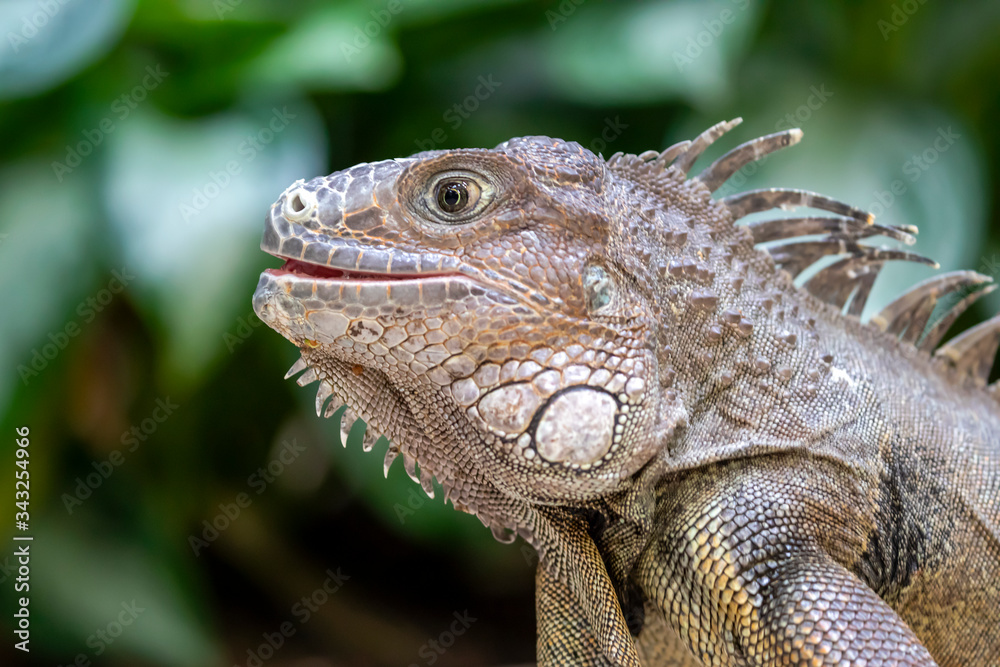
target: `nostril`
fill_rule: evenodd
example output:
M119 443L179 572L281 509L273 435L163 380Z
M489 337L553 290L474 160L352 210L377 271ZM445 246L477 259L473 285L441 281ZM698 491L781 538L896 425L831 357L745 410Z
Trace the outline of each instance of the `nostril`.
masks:
M302 221L308 219L317 205L317 201L313 192L300 188L289 193L285 198L282 211L285 218L292 221Z

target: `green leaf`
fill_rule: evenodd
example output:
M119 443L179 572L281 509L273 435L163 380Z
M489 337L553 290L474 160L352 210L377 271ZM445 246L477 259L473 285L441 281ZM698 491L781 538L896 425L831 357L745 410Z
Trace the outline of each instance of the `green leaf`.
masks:
M680 97L701 105L713 104L728 96L731 89L731 67L743 54L758 21L759 6L746 0L722 0L703 2L687 1L626 6L586 5L578 6L565 2L544 14L554 35L546 36L551 86L563 96L589 105L645 102Z
M41 636L56 634L63 651L84 655L99 662L114 657L127 663L126 657L141 658L155 664L185 667L216 665L222 660L221 650L214 642L204 620L197 617L190 601L183 598L176 580L177 576L161 558L137 545L109 535L105 527L98 531L97 526L105 524L105 519L88 517L79 510L70 518L40 522L34 536L36 548L32 548L32 579L43 584L32 588L32 614L39 619L45 632Z
M246 79L253 86L295 86L337 90L381 90L394 83L402 70L402 58L390 35L395 29L395 16L391 15L379 22L355 5L322 6L317 10L300 18L288 34L276 40L262 55L247 66Z
M101 258L93 249L98 224L90 191L93 174L83 167L60 183L49 164L39 160L8 165L0 175L0 284L8 287L0 292L0 312L8 314L0 318L0 380L0 413L5 409L16 386L30 384L43 374L53 372L50 367L90 322L79 310L97 273Z
M0 5L0 32L6 43L0 51L0 98L11 98L35 94L48 89L68 79L96 60L113 46L123 31L134 9L134 0L8 0Z

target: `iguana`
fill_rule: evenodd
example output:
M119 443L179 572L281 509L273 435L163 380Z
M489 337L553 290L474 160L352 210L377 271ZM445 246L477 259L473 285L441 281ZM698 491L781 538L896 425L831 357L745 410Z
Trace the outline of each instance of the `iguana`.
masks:
M865 211L805 190L767 189L713 199L711 194L742 166L802 138L794 129L744 143L689 178L695 160L738 119L663 150L602 158L574 142L539 136L510 139L494 148L434 151L354 167L290 186L268 212L261 248L286 262L263 273L252 301L258 317L302 350L290 372L301 386L318 381L317 412L329 416L343 405L390 441L384 469L399 455L409 476L433 497L435 479L456 509L476 515L503 542L520 537L537 550L537 657L541 665L837 665L1000 666L1000 388L986 384L1000 336L1000 317L989 320L939 346L947 329L971 302L992 288L987 277L966 270L924 280L864 323L860 318L874 280L887 260L930 261L904 250L861 242L878 235L910 245L915 227L878 225ZM754 212L803 206L830 214L735 223Z

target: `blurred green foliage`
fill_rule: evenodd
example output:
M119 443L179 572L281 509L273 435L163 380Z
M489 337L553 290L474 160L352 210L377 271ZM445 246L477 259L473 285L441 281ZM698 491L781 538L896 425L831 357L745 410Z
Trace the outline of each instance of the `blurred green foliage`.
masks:
M808 2L739 0L642 2L399 0L9 0L0 7L0 293L0 475L14 480L14 427L31 428L31 655L0 646L3 664L238 665L449 665L526 663L533 659L532 557L520 545L498 546L476 520L426 498L397 466L382 480L380 447L366 457L354 432L347 450L339 448L338 419L316 420L311 391L280 380L297 351L255 319L249 302L259 271L275 262L257 249L263 212L292 180L429 148L492 146L512 136L541 133L575 140L603 155L660 148L737 114L746 121L708 160L737 141L797 125L806 131L801 146L737 175L728 190L779 185L817 190L876 211L881 222L921 226L917 251L937 258L945 269L969 268L1000 275L997 202L1000 100L1000 4L989 1ZM903 265L887 269L869 308L876 308L930 270ZM4 636L11 638L15 572L6 547L0 573ZM465 611L476 619L443 655L430 645ZM0 502L0 532L7 541L15 532L13 501ZM1000 308L997 299L981 305L961 321L966 325Z

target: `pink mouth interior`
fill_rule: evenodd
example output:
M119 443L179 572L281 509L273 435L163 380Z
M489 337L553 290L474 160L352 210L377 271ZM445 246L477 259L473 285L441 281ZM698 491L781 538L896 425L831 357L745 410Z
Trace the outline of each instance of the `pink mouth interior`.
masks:
M332 268L292 259L287 259L284 265L279 269L270 269L266 271L272 275L292 274L297 276L324 279L360 281L378 281L409 280L436 277L446 274L391 274L355 271Z
M356 279L373 278L382 278L377 274L361 274L300 261L291 259L288 259L280 269L269 270L273 275L290 274L326 279L345 279L352 278Z

